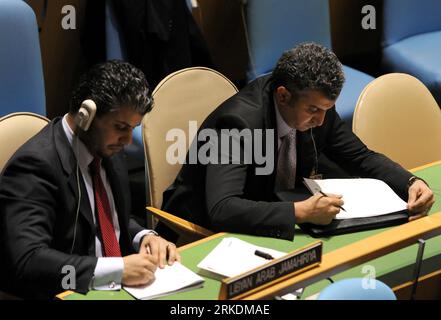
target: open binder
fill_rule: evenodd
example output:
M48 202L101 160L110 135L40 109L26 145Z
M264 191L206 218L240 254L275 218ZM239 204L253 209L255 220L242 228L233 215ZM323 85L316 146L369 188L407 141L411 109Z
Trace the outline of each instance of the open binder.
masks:
M317 192L322 191L326 193L341 194L345 202L343 206L347 212L342 212L328 225L323 226L306 223L299 225L301 229L314 237L319 237L343 234L387 227L393 226L405 223L408 221L409 214L406 208L406 203L396 195L394 191L383 182L375 179L335 179L321 180L305 179L305 184L309 190L309 193L305 188L301 191L286 191L277 193L278 198L283 201L300 201L305 200Z
M306 223L299 225L301 229L308 233L313 237L325 237L327 236L345 234L355 232L389 227L402 224L408 222L408 211L406 210L401 211L385 215L363 218L359 218L340 220L334 220L328 225L323 226Z

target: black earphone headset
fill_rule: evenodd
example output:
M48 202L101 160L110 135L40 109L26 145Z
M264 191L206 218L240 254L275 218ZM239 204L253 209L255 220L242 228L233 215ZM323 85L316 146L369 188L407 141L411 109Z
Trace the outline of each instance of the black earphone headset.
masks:
M79 154L78 143L78 134L80 129L87 132L91 124L95 117L97 108L95 102L90 99L83 101L80 108L77 113L74 119L76 126L74 134L75 143L77 151L77 154ZM73 239L71 247L70 254L72 254L74 247L76 239L77 228L77 224L82 196L81 192L79 176L79 165L77 157L76 159L76 176L77 182L78 198L76 214L75 219L74 232Z

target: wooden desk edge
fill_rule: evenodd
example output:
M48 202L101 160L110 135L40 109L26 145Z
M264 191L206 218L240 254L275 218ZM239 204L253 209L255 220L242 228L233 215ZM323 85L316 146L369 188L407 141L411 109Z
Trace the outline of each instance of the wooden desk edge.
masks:
M434 166L439 165L441 164L441 160L437 161L434 162L424 165L414 168L411 169L408 171L413 172L421 170Z
M441 211L424 218L416 220L388 230L356 242L350 245L334 250L324 255L320 266L298 275L284 282L246 297L247 300L255 300L269 298L289 288L293 290L310 285L315 282L334 275L343 271L397 250L416 243L418 239L423 238L427 239L441 234Z
M73 291L67 290L69 291L65 291L57 295L56 296L57 299L61 300L65 300L66 297L70 295L76 293Z

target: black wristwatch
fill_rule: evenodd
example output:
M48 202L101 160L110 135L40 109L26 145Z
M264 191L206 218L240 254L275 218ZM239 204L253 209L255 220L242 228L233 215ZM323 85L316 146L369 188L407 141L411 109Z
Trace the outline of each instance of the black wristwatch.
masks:
M414 183L418 180L419 180L423 182L428 186L429 186L427 182L424 180L416 176L412 176L408 181L407 185L407 189L409 189L413 184Z

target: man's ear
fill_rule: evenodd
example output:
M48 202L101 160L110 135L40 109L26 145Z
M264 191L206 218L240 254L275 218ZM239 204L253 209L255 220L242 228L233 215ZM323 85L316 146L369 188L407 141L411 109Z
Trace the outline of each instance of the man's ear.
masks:
M287 90L287 88L283 86L280 86L276 88L276 97L277 103L281 106L288 106L290 102L292 97L291 93Z

